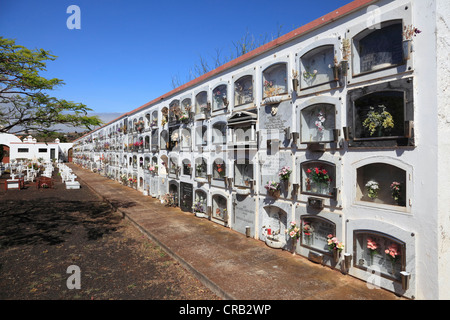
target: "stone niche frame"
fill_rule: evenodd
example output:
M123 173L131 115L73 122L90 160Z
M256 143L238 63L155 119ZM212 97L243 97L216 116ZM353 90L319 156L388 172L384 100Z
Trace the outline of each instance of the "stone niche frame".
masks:
M259 200L259 206L258 223L259 229L258 236L259 240L267 243L270 247L274 248L281 246L280 248L284 250L293 250L293 243L289 236L284 231L289 230L292 219L292 203L284 202L278 202L274 203L268 202L266 198L260 197ZM270 236L268 239L267 228L271 228L271 233L273 233L272 231L280 231L276 237L279 240L273 244L279 245L277 246L271 246L274 242L265 241L269 240L273 241ZM275 214L277 210L283 213L282 218L284 221L275 222ZM280 226L281 230L277 230Z
M229 131L227 123L227 118L224 116L218 116L220 117L215 117L210 120L211 141L210 146L211 151L215 148L217 153L218 152L219 152L225 149L226 149L226 145L228 140L228 131ZM225 128L225 133L224 140L222 141L216 141L221 139L215 139L220 137L216 134L218 133L216 128L213 127L216 125L223 125Z
M269 180L274 181L280 182L280 199L293 199L292 190L293 192L293 186L295 179L292 151L281 151L273 155L269 155L262 153L260 153L259 161L260 165L259 166L260 171L259 176L259 194L266 196L266 202L276 202L277 199L271 196L269 196L267 191L264 187ZM292 171L290 178L287 183L285 182L281 182L278 173L283 166L288 166Z
M204 102L205 106L206 107L211 104L210 93L210 87L208 86L204 86L194 91L193 96L193 104L194 110L193 110L195 115L194 118L196 121L199 120L205 120L211 114L208 112L204 112L200 111L201 105L198 100L201 96L198 96L204 92L206 93L206 101ZM201 100L200 103L202 102Z
M211 92L209 93L211 98L210 101L211 116L213 117L219 115L223 115L229 113L229 112L231 108L231 89L230 82L228 81L219 81L210 85L210 90ZM216 108L215 97L214 98L215 90L221 86L226 86L226 99L222 100L223 103L221 108ZM223 95L220 96L223 98Z
M305 154L297 156L295 160L296 174L296 179L294 183L298 184L298 193L297 200L306 204L314 211L317 210L322 210L313 207L310 198L321 200L323 207L338 208L342 208L341 189L342 191L342 161L340 156L327 153L321 154L319 157L317 153L311 154L305 153ZM306 192L302 187L304 177L302 173L302 164L311 163L318 163L322 162L329 165L334 166L335 177L333 177L334 187L334 195L329 195L329 196Z
M322 223L328 223L332 226L334 226L334 234L340 242L343 242L345 247L340 256L338 263L343 264L344 254L347 249L347 245L343 231L343 224L344 222L341 214L323 210L323 211L316 213L309 212L308 208L298 204L295 209L295 221L300 228L302 237L297 244L296 251L299 254L315 262L318 262L326 266L336 267L337 263L334 261L332 252L326 248L320 249L304 241L303 234L303 221L314 221L314 219ZM323 244L327 244L327 234L323 234L324 237Z
M414 298L416 290L416 281L415 277L416 269L416 234L410 230L406 230L394 225L382 221L369 219L348 220L346 229L347 235L347 245L345 251L352 254L352 259L348 274L365 281L369 281L373 284L402 296L410 298ZM356 238L359 233L366 233L377 236L383 236L401 245L401 261L403 272L407 272L410 276L407 291L402 285L401 276L391 277L378 267L372 267L370 268L358 266L357 246L357 240ZM384 252L379 254L384 255Z
M265 93L264 95L265 90L264 85L266 80L270 81L274 79L266 79L265 76L267 71L276 66L281 65L285 65L286 70L286 74L284 75L286 84L286 91L275 95L278 98L271 99L276 101L275 103L279 103L282 101L289 100L291 99L291 93L293 89L292 81L290 81L292 78L292 67L289 54L284 57L277 57L269 62L263 64L259 67L261 74L260 78L261 80L260 87L261 97L261 105L271 104L275 102L270 99L266 100Z
M313 70L306 70L305 67L304 62L306 58L311 59L308 56L316 54L329 47L329 49L333 50L334 56L328 56L326 61L323 61L321 70L327 70L332 75L334 70L328 66L334 67L334 57L336 57L338 62L340 62L342 58L342 53L340 49L341 41L337 35L336 37L323 39L314 42L304 48L296 54L296 62L299 64L297 69L298 73L299 87L297 91L297 95L300 96L338 88L342 85L339 80L335 80L333 77L326 81L316 84L317 85L306 86L303 74L306 71L313 72Z
M230 219L232 229L242 234L246 234L247 228L250 228L250 237L255 237L256 232L255 228L256 218L256 197L255 197L233 193L231 197L232 201L231 205L232 207L232 219Z
M175 203L177 207L180 207L180 182L177 180L169 180L168 183L168 194L173 193L174 190L176 190L176 195L175 199L176 201Z
M316 97L304 99L300 99L300 103L295 106L295 126L297 129L298 141L295 141L299 150L311 149L312 151L316 150L312 145L319 145L321 150L323 151L331 149L340 149L341 146L342 124L341 120L343 107L342 106L342 101L338 98L323 96L316 96ZM303 113L306 109L318 105L327 105L334 106L334 113L332 116L334 120L334 128L330 129L329 139L322 141L309 141L303 136L302 131L304 124L302 124L304 115Z
M292 135L291 130L294 126L294 122L292 118L293 111L293 105L291 101L283 101L279 103L261 105L259 112L259 120L258 118L259 126L259 150L265 150L271 152L276 152L281 148L289 148Z
M358 89L349 90L347 96L347 127L343 129L348 133L346 139L350 148L384 148L407 147L415 147L414 130L414 105L413 78L403 78L405 79L395 80L379 84L366 86ZM398 125L398 119L399 115L393 114L394 127L399 125L402 132L397 135L391 136L357 137L357 131L361 133L364 119L359 119L360 115L357 112L355 103L366 97L374 96L376 100L383 98L382 92L386 93L385 100L403 97L403 111L396 111L404 116ZM388 110L392 112L392 109Z
M194 111L195 107L195 97L193 97L192 93L181 95L179 100L180 102L181 115L186 112L187 116L189 117L189 119L188 123L190 123L194 118L191 113L192 112ZM187 113L185 109L185 105L182 103L187 99L191 100L190 101L190 111L188 112ZM182 121L179 122L183 123Z
M413 181L413 170L412 166L402 161L395 158L384 156L375 156L363 159L352 163L352 180L354 184L351 202L354 207L370 209L377 211L384 211L390 214L395 213L399 213L410 214L412 208L410 200L414 198ZM393 205L369 201L365 201L357 200L358 192L358 169L359 169L372 164L383 164L392 166L405 172L405 185L402 187L406 187L405 196L405 206ZM363 181L359 187L360 188L365 188L365 182ZM365 190L360 191L364 192ZM385 183L384 187L386 187ZM389 187L388 183L387 187Z
M225 179L226 181L229 174L230 167L229 169L229 163L227 159L226 154L222 155L221 155L214 157L210 164L211 166L210 173L211 171L211 186L223 188L226 188L227 185ZM217 160L217 164L225 166L224 167L225 173L223 177L224 178L219 178L215 177L215 164Z
M256 108L256 104L255 75L256 77L255 71L255 67L250 70L245 71L232 75L232 81L230 91L231 89L231 94L230 98L233 100L231 102L232 112L236 112L240 110L250 109L252 108ZM238 82L247 76L251 77L251 89L246 88L251 91L252 97L252 101L246 102L236 103L236 82Z
M232 220L231 214L231 206L230 195L220 190L210 189L211 197L210 206L211 214L210 216L212 221L219 224L224 226L228 226ZM218 208L222 209L221 212L222 218L218 218L216 212ZM220 206L223 205L223 201L227 201L225 207ZM226 213L222 210L226 208Z
M203 186L201 187L195 187L195 185L194 184L193 197L193 205L194 207L198 198L197 195L199 192L204 194L204 198L205 204L204 202L202 208L203 206L204 211L203 213L197 212L193 209L194 214L198 217L202 218L206 218L209 219L210 217L210 213L208 208L211 204L211 202L209 198L209 189L204 188Z
M357 48L359 39L360 39L373 31L377 30L395 20L399 20L403 22L402 31L404 26L412 25L412 12L413 8L412 3L406 3L390 10L381 10L377 7L375 5L372 13L377 18L373 20L374 24L372 26L368 26L368 22L365 21L348 28L346 36L351 42L352 59L349 64L351 70L348 74L347 80L349 84L353 84L366 81L405 73L414 69L413 61L413 57L399 65L393 65L363 73L359 73L359 64L360 64L358 48Z

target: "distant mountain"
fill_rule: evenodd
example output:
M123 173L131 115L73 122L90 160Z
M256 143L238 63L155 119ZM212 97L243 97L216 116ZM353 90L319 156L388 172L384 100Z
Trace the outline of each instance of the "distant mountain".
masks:
M125 113L88 113L88 115L93 116L98 116L104 124L108 123L114 120L124 114ZM56 131L63 132L82 132L86 130L85 128L79 127L74 127L62 125L55 125L54 127ZM97 128L96 126L95 128L91 128L93 129Z

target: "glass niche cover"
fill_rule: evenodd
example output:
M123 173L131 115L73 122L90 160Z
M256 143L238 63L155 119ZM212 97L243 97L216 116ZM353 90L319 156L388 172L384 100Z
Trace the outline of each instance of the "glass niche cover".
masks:
M263 98L271 97L284 94L288 92L287 83L287 68L286 63L279 63L269 67L263 71Z
M384 139L405 137L405 93L402 91L382 91L372 93L361 97L354 101L354 117L355 139L364 139L368 140L375 139Z
M400 272L405 270L405 261L406 247L403 242L384 234L367 230L357 230L354 237L355 244L354 248L355 252L355 257L354 266L364 270L376 268L380 273L381 276L397 280L401 280Z
M331 104L315 104L301 110L301 143L313 143L330 142L334 141L335 117L335 106Z
M336 169L334 164L321 161L310 161L302 163L301 167L302 193L307 194L316 195L324 197L333 197L335 192L335 173Z
M244 76L239 79L235 82L234 88L235 96L235 106L238 106L250 103L254 102L253 101L253 80L251 75L247 75L249 76Z
M247 161L242 161L238 160L235 162L234 175L234 183L236 186L245 187L250 187L253 182L253 164L252 164Z
M301 88L303 89L320 85L336 80L334 69L335 63L334 45L326 45L314 49L302 56L300 60L301 68Z

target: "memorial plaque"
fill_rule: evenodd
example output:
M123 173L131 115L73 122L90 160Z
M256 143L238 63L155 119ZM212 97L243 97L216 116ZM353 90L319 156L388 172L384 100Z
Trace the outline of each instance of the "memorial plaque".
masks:
M270 233L273 235L278 235L279 239L285 241L287 237L285 233L287 229L287 213L282 209L278 207L274 206L265 206L263 212L262 226L271 230Z
M255 219L256 203L256 199L252 197L235 194L234 193L232 202L234 215L233 224L233 229L243 234L247 233L246 232L246 227L250 227L250 236L253 237L255 233Z
M163 196L168 193L168 180L167 178L163 178L161 177L159 181L159 195L162 196Z
M152 197L157 197L160 195L159 188L159 178L157 177L151 177L150 180L150 193Z
M182 211L187 212L192 212L193 200L193 185L189 183L181 182L180 183L180 207Z
M259 121L261 130L275 130L279 132L284 132L285 128L291 127L292 111L292 105L289 101L285 101L277 104L263 106L261 109Z
M365 270L368 269L375 269L379 271L381 276L398 280L402 279L401 278L400 272L405 269L405 264L404 260L405 252L405 244L402 242L386 235L377 232L355 231L354 239L355 243L355 255L354 266Z
M316 249L322 252L329 252L328 247L327 241L327 237L329 234L336 235L336 225L332 222L326 219L318 217L303 217L301 223L302 230L301 241L301 245L315 249Z
M280 182L279 172L282 167L287 166L292 170L292 158L290 152L279 152L273 155L261 154L260 161L262 163L261 167L260 178L261 176L260 185L260 194L267 194L267 191L264 186L270 181ZM292 186L292 182L293 176L291 175L289 182L284 182L280 183L280 191L281 197L289 198Z

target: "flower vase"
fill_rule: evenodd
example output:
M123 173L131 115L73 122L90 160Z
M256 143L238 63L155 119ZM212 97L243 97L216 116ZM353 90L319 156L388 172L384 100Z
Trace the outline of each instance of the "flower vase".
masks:
M299 80L297 79L292 79L293 89L295 91L297 91L298 90Z
M346 77L348 74L348 61L346 60L342 60L341 63L341 71L343 76Z
M280 190L269 190L268 193L270 196L276 198L274 199L278 199L280 196Z
M337 81L339 80L339 68L338 66L334 66L332 67L333 71L334 80Z
M297 239L298 238L293 238L292 241L292 255L296 255Z
M340 250L336 249L333 249L332 253L333 255L333 259L335 263L338 263L340 255Z
M403 40L403 60L406 61L410 59L410 54L412 51L412 40Z

